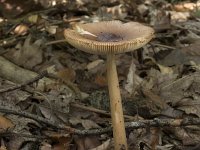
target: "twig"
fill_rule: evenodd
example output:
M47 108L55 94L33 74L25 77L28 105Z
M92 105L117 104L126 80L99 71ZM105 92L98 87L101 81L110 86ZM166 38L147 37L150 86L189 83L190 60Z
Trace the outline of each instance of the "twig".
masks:
M57 125L56 125L49 120L39 116L34 115L30 113L18 110L12 109L14 108L8 109L7 110L4 106L0 106L0 112L8 114L11 114L20 116L34 120L38 122L43 123L50 126L54 128L58 128L63 129L64 127L65 126Z
M80 133L81 130L78 130L70 127L63 124L56 124L48 119L46 119L42 117L26 112L18 110L12 108L8 109L5 108L5 106L0 106L0 112L2 113L16 115L31 119L37 121L37 122L45 124L55 129L58 129L66 131L70 133L72 133L76 134Z
M66 41L65 39L61 39L61 40L50 41L50 42L45 43L46 46L54 44L63 43L67 42Z
M177 48L170 46L156 43L151 43L151 45L162 47L174 50Z
M185 30L190 30L194 32L200 33L200 30L196 29L188 28L177 24L173 24L171 25L177 28L179 28Z
M157 118L153 120L142 120L131 122L129 122L125 123L126 130L127 129L135 129L151 127L178 127L192 125L200 125L200 118L195 118L177 119L159 119ZM101 129L85 130L78 130L76 129L74 133L76 134L83 135L101 134L111 132L112 130L112 128L110 127Z
M25 86L33 83L38 80L42 78L46 75L47 75L47 71L45 71L43 72L34 78L28 81L27 81L24 83L14 86L6 88L0 90L0 94L1 93L12 91L18 89L19 89Z
M6 109L2 106L0 106L0 112L10 114L22 116L27 118L32 119L38 122L48 125L53 128L62 130L66 132L68 132L79 135L94 135L107 133L112 131L112 128L110 127L98 129L86 130L81 130L69 127L62 124L56 124L49 120L42 117L37 116L26 112L10 109ZM191 125L200 125L200 118L194 118L176 119L161 119L155 118L157 119L149 120L140 120L132 122L127 122L125 125L126 129L134 129L152 127L179 127Z
M15 36L11 37L10 37L6 39L0 40L0 46L5 48L9 46L11 46L15 44L16 44L16 43L19 39L19 37Z
M34 135L26 134L11 132L3 132L5 133L1 133L0 136L1 137L14 137L12 136L22 137L34 139L45 139L49 138L44 136L38 135Z
M134 122L130 122L126 123L126 128L136 129L140 128L153 127L177 127L193 125L200 125L200 118L192 118L176 119L160 119L156 118L152 120L142 120Z
M93 112L97 113L107 116L109 116L110 118L111 114L110 113L104 110L97 109L93 107L89 106L85 106L82 104L75 103L71 103L69 104L73 107L79 108L84 110ZM131 120L136 119L132 116L124 115L125 118Z

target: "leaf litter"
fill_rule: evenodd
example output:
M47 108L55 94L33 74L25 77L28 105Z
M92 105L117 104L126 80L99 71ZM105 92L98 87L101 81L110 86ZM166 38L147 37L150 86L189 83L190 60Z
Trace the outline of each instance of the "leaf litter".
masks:
M199 0L195 3L184 1L121 1L116 0L102 1L48 1L41 0L36 3L32 1L26 3L12 0L7 0L1 2L0 41L1 51L0 65L0 83L1 89L21 84L45 70L49 72L46 79L41 79L32 84L24 86L17 90L1 93L0 98L1 106L7 110L22 111L49 120L57 125L62 124L73 129L79 129L85 131L110 127L111 123L111 118L100 110L109 111L109 105L106 75L106 57L93 55L78 51L63 41L63 28L74 27L79 23L94 22L106 20L138 21L152 25L156 32L155 38L146 46L136 52L117 55L117 65L124 110L125 114L130 116L134 121L159 118L170 118L179 119L200 117L200 103L199 78L200 74L199 57L200 21L198 16L199 6ZM39 149L43 150L70 149L86 150L87 149L98 150L113 149L112 134L109 132L93 135L74 135L70 132L53 129L46 124L25 117L4 112L0 118L1 134L1 149ZM200 128L196 124L185 127L165 127L143 128L131 130L127 130L129 149L158 149L162 150L198 148L200 140ZM81 29L77 28L80 33L95 36ZM84 109L77 107L73 103L81 104ZM4 4L9 4L12 9L8 9ZM15 9L14 5L21 9ZM90 107L95 108L92 112Z

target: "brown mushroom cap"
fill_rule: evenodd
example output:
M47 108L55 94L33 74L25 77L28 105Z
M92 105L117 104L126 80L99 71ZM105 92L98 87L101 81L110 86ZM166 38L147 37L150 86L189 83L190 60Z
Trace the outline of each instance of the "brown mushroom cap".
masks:
M106 21L102 22L94 23L82 24L78 25L80 28L96 36L94 36L87 34L81 34L75 30L71 29L67 29L64 31L64 35L66 39L70 44L78 49L82 50L89 53L95 54L120 53L125 52L132 51L141 47L148 43L153 37L154 35L154 31L151 27L145 26L139 23L135 22L123 23L120 21Z

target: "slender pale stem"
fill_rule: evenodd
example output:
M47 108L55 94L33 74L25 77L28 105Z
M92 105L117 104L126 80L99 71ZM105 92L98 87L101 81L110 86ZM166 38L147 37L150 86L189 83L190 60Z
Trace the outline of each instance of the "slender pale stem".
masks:
M111 115L112 119L113 133L114 138L115 150L127 150L127 143L125 130L123 113L121 97L118 78L116 67L115 59L115 55L113 54L108 54L107 57L107 75L108 85L110 100Z

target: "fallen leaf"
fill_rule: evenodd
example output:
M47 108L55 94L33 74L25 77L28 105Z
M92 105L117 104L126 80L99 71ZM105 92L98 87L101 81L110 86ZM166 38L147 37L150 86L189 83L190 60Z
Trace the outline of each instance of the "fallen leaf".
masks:
M79 137L75 136L74 138L76 139L74 140L78 147L77 150L88 150L96 147L100 145L101 144L98 138L98 136L93 136Z
M0 132L5 132L5 131L14 127L14 124L10 121L12 120L8 119L5 117L1 115L0 116Z
M40 150L52 150L52 147L49 143L43 142L41 146L40 145Z
M18 35L23 35L27 34L27 32L29 28L28 26L24 24L22 24L18 25L14 30L14 33Z
M86 119L82 119L81 122L83 127L86 129L100 128L100 126L98 124L91 120Z
M103 76L97 75L95 78L95 83L101 87L103 87L107 86L107 79Z
M111 143L111 139L108 139L108 140L102 143L102 144L95 148L89 149L90 150L108 150L108 148L109 148Z
M198 72L196 73L191 75L183 76L183 77L178 79L178 80L173 81L169 81L165 86L161 87L160 94L161 97L168 103L170 103L177 109L184 111L185 113L189 115L189 114L198 115L196 116L200 117L200 112L199 103L200 105L199 96L199 92L200 86L199 88L200 81L199 74Z
M66 82L71 81L69 82L74 82L76 77L76 72L71 68L66 68L62 69L57 72L57 76L62 80Z
M105 61L101 59L97 59L99 60L96 60L92 62L91 62L86 66L88 70L91 70L98 66L100 64L104 62Z
M83 120L77 117L70 117L69 122L74 126L82 122L80 121Z
M55 26L52 25L48 25L50 26L46 25L45 30L46 28L46 31L52 35L56 34L58 26L53 25Z
M127 11L124 5L123 4L119 4L119 5L111 7L106 8L106 14L111 14L114 19L124 19L127 15Z
M174 145L170 144L167 144L163 145L157 145L156 148L158 150L172 150L174 147Z
M52 150L70 150L70 144L71 140L69 138L65 137L60 137L62 138L59 138L57 142L55 142L57 143L53 145Z
M125 89L131 94L133 94L136 89L141 83L143 80L143 79L138 76L135 72L136 71L136 67L134 63L133 62L132 60L130 67L129 68L129 72L127 76L127 82L125 86Z
M173 74L173 69L169 67L164 66L159 64L157 64L162 74Z
M187 2L183 2L185 3L180 3L173 6L176 11L185 12L192 11L192 10L200 8L200 2L195 3Z
M43 39L39 39L37 40L33 43L31 42L32 38L30 35L26 38L26 39L23 45L19 44L16 47L12 49L7 53L4 56L8 59L14 63L24 67L30 69L34 68L35 66L41 63L42 63L43 59L43 54L42 47L44 43L44 41Z
M36 23L40 20L38 19L41 19L38 14L34 15L29 16L27 20L31 23Z
M12 135L14 136L9 137L9 142L6 143L7 149L10 150L17 150L23 147L23 148L27 147L26 148L28 147L28 143L26 144L25 144L28 139L25 138L17 135Z

